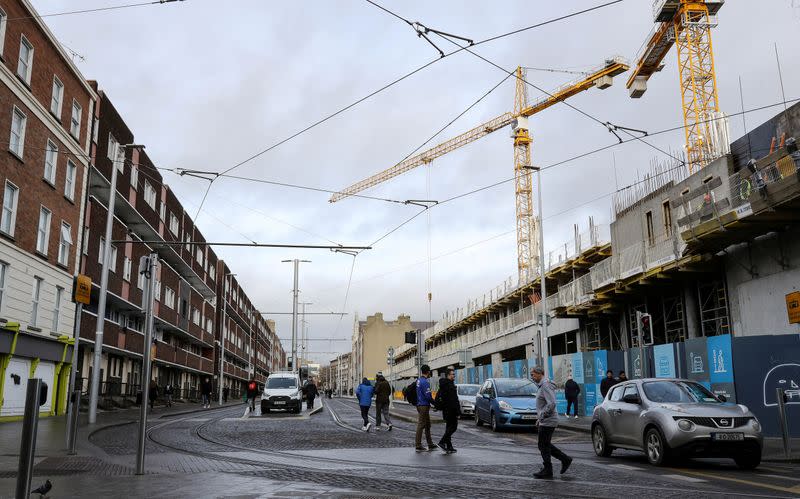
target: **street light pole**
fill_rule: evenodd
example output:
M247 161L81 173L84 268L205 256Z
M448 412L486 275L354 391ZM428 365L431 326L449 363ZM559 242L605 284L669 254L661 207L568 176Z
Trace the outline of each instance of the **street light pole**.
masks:
M299 265L301 263L312 263L308 260L304 260L294 259L292 260L282 260L282 263L292 262L294 266L293 293L292 320L292 342L291 346L292 356L292 370L298 372L299 372L297 357L297 327L298 289Z
M137 460L136 475L144 475L145 442L146 438L147 408L149 401L149 387L151 376L151 353L153 333L154 309L155 274L158 263L158 255L153 252L148 256L144 256L140 259L140 273L144 273L147 279L145 309L145 333L143 353L143 364L142 401L140 409L140 419L138 433ZM142 262L146 270L141 270Z
M545 355L541 351L547 343L548 333L547 314L548 314L546 301L547 297L545 267L543 227L542 200L542 192L541 183L542 172L540 167L532 166L524 166L523 168L537 172L537 205L538 215L539 259L540 288L541 294L540 306L541 316L541 335L539 343L539 351L536 357L541 357L543 364Z
M100 379L100 367L102 360L102 352L105 317L107 302L108 277L111 260L111 246L116 196L116 188L118 168L118 158L120 146L124 150L131 147L145 148L141 145L129 144L121 146L114 141L113 149L112 170L111 174L103 250L103 258L101 272L101 280L98 304L92 370L90 386L88 423L93 425L96 421Z
M223 276L223 293L221 322L220 341L220 362L219 371L218 394L218 403L221 407L223 403L224 368L225 337L226 325L227 294L225 285L227 277L237 275L234 273L225 273Z

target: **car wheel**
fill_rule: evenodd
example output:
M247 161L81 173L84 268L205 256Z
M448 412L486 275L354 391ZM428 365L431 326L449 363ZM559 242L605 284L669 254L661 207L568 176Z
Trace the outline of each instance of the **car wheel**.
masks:
M609 446L604 427L598 423L592 428L592 435L593 447L596 455L602 457L609 457L612 453L613 449Z
M649 428L645 434L645 451L648 461L651 465L658 466L664 465L667 461L669 450L661 433L657 428Z
M499 426L497 422L497 419L493 411L490 414L490 425L493 432L499 432L500 430Z
M477 426L483 426L483 422L480 418L476 409L475 416L475 422Z
M260 406L261 404L261 413L264 414L269 412L269 410L267 407L267 402L266 400L262 400Z
M734 457L734 460L738 467L742 469L751 470L756 468L759 466L761 459L761 454L744 454Z

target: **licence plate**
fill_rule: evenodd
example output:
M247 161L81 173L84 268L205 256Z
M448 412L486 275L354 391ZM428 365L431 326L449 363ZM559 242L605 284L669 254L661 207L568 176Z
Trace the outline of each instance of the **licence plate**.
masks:
M719 441L744 441L744 433L711 433L712 440Z
M277 405L284 405L287 403L284 401L275 401L274 404Z
M526 420L534 420L536 419L536 415L523 415L522 414L521 419Z

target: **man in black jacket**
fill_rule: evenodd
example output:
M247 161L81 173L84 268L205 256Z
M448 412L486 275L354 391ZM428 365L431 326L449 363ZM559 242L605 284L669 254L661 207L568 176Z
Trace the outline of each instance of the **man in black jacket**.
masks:
M452 444L451 438L457 429L458 424L458 420L461 415L460 404L458 397L457 389L454 382L455 377L455 373L453 369L448 369L445 377L441 378L439 382L439 388L435 402L436 408L443 411L443 418L446 424L445 432L437 446L449 454L457 451Z
M571 406L573 408L573 417L578 418L577 412L578 410L578 398L580 391L580 387L573 379L571 375L569 375L564 387L567 404L567 409L565 415L568 418Z
M614 377L612 370L608 370L606 374L606 378L601 381L600 390L602 398L604 399L609 391L617 382Z

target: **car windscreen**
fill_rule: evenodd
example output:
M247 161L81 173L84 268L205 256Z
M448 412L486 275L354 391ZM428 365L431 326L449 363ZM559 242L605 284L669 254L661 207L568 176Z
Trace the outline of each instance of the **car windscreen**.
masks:
M295 378L285 377L270 377L267 381L267 388L272 389L283 389L296 388L297 386Z
M477 393L480 387L479 385L457 385L458 395L467 396L473 396L477 395Z
M495 384L497 388L497 396L502 397L531 397L536 395L537 391L536 385L531 381L523 379L517 380L497 380Z
M703 386L697 383L678 381L655 381L643 383L643 389L646 396L650 401L658 403L693 403L716 404L721 403L714 395Z

